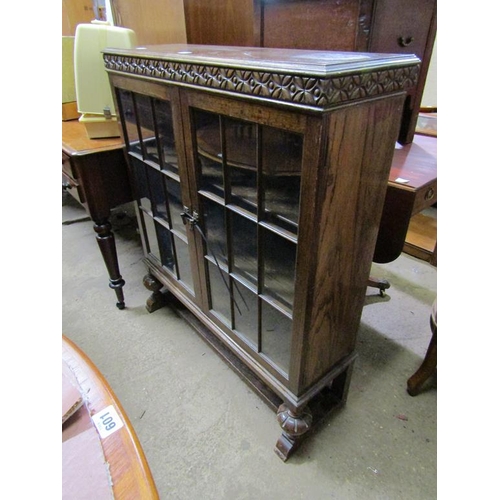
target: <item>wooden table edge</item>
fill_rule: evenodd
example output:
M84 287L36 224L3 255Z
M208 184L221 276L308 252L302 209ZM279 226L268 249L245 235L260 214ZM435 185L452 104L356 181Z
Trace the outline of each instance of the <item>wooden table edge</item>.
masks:
M63 359L73 371L83 392L87 407L91 416L110 405L114 406L124 424L122 428L105 438L101 440L104 455L109 465L110 474L113 482L113 491L116 499L159 499L158 492L145 455L135 431L126 413L111 387L96 366L84 352L72 341L63 334Z

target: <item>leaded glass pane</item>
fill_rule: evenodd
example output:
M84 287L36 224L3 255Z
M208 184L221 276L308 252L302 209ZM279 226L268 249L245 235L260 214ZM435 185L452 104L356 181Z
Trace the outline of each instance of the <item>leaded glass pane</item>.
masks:
M156 229L160 251L161 259L161 263L171 271L174 272L175 264L173 252L172 237L170 232L161 224L155 221Z
M239 335L249 341L252 346L257 350L258 342L258 323L259 319L258 310L258 298L255 292L249 289L241 283L233 279L232 284L233 290L234 312L234 317L235 329Z
M233 265L232 270L251 282L256 285L258 277L257 256L257 226L256 222L236 213L231 213L231 228L233 255Z
M156 231L154 219L150 216L143 212L144 227L143 227L146 234L148 244L149 248L149 253L154 256L157 260L161 262L161 258L160 251L158 243L158 239Z
M129 158L131 162L135 178L135 184L137 199L139 206L149 212L152 210L151 195L150 196L148 177L146 167L142 162L133 156L130 156Z
M148 175L152 200L152 210L154 215L168 221L168 214L163 179L163 175L158 171L152 168L148 168Z
M193 286L192 274L191 269L190 263L189 248L186 242L179 238L174 236L175 247L176 251L178 267L179 275L179 279L192 291L194 287Z
M291 349L292 322L290 318L263 300L262 301L262 353L267 356L283 370L287 372L289 368Z
M264 206L264 219L296 234L298 225L300 190L300 178L303 141L300 135L269 127L262 127Z
M118 88L118 96L122 111L122 117L126 131L128 146L129 151L133 152L142 156L142 152L141 147L134 104L134 100L132 92Z
M226 323L228 327L231 327L231 305L229 289L229 275L223 271L213 263L207 259L207 265L210 283L210 307L224 323Z
M228 261L228 257L226 241L226 226L224 208L217 203L207 198L203 199L203 207L204 211L203 215L205 236L207 244L206 254L216 259L227 267Z
M154 102L156 117L157 130L160 146L160 151L163 156L163 168L176 173L178 172L178 159L173 126L172 110L169 101L155 100Z
M224 123L226 154L226 161L228 168L230 183L230 203L234 204L254 214L257 214L257 125L247 122L225 118Z
M223 158L221 142L220 121L218 115L198 110L194 110L194 119L196 134L196 159L200 169L200 189L217 195L222 198L224 197L224 186L222 162Z
M184 206L182 202L180 182L170 177L165 177L168 201L170 212L171 225L172 229L182 234L186 235L186 228L181 217L181 214L184 210Z
M291 309L293 305L295 272L296 244L271 231L263 228L262 233L263 237L264 287L264 293L278 300Z
M144 159L154 162L155 164L159 164L158 150L155 132L155 130L152 103L150 97L139 94L135 94L136 105L138 116L138 120L140 128L143 145L143 154Z

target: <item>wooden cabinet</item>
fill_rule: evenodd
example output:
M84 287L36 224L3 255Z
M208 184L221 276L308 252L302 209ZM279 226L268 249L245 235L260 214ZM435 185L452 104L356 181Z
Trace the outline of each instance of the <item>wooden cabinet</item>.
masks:
M214 348L277 412L282 432L275 449L285 461L312 425L320 420L325 409L345 402L354 359L356 340L406 89L413 86L418 75L418 60L413 56L363 54L188 45L170 45L131 50L105 49L104 60L116 98L136 201L147 270L144 285L153 292L146 305L151 312L168 300L180 303L182 313Z
M420 75L413 88L408 90L398 140L403 144L412 143L436 33L437 15L437 0L244 0L219 0L208 2L201 0L184 0L187 43L324 50L414 54L422 60Z
M375 0L369 41L367 49L371 52L378 53L404 53L417 55L422 60L420 75L414 88L409 91L405 104L399 136L399 141L403 144L407 144L413 141L429 66L437 30L437 0Z

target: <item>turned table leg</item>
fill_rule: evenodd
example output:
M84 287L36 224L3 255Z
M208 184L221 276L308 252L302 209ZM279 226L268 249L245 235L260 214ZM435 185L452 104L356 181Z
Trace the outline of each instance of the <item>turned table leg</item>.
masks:
M276 444L275 451L280 458L285 462L297 447L299 442L299 438L307 432L311 428L312 422L312 415L307 407L298 411L290 410L286 404L282 404L278 409L277 416L278 421L283 432Z
M124 295L122 289L125 283L120 274L115 242L114 235L111 229L111 224L106 220L94 223L94 230L96 234L96 238L109 275L109 286L115 291L118 301L115 305L120 309L125 309Z

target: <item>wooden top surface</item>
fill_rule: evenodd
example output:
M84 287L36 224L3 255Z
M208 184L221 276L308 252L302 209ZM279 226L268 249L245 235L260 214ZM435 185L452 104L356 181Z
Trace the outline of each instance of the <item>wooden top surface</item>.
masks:
M72 120L68 121L62 121L62 149L68 156L90 154L110 150L118 149L123 147L123 142L121 137L90 139L87 134L85 125L77 120Z
M104 455L109 465L109 470L113 483L113 491L115 499L128 499L155 500L159 498L145 455L133 428L120 403L108 383L92 362L72 341L62 336L62 360L71 368L80 386L81 392L85 395L87 408L91 416L112 404L125 425L120 429L101 440Z
M125 55L137 58L149 58L188 63L260 70L273 72L280 70L297 74L304 74L325 77L366 70L416 65L421 61L413 54L393 54L329 51L256 47L219 46L211 45L181 44L167 44L165 45L152 45L129 49L107 48L103 50L105 54Z
M105 69L114 77L124 76L202 90L253 101L323 113L345 103L404 92L416 85L421 61L413 54L383 54L352 52L319 51L296 49L275 49L259 47L239 47L181 44L166 45L154 45L130 49L104 48L103 55Z
M437 137L427 136L416 134L412 143L404 146L398 146L395 150L389 178L389 183L393 185L404 189L417 190L422 187L437 180ZM398 182L397 179L405 180L409 182Z

